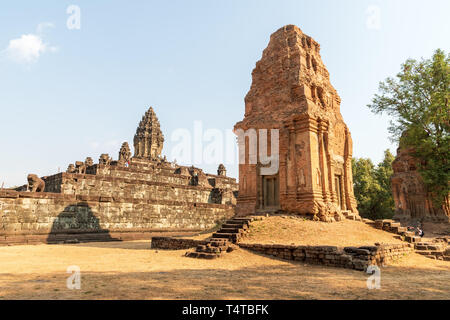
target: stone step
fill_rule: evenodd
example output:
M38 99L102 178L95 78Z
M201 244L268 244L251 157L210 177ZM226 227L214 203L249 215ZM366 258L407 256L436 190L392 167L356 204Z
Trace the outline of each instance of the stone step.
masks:
M254 218L238 217L234 218L231 220L238 221L243 221L250 222L254 221Z
M382 221L383 229L384 229L391 226L394 223L396 223L392 220L386 219Z
M188 252L184 255L187 257L196 258L211 259L215 259L221 256L219 255L221 254L203 252Z
M244 232L244 230L239 228L222 228L216 232L221 233L238 233L240 234Z
M238 228L246 230L248 229L248 225L232 224L231 224L226 223L221 226L223 228Z
M216 253L219 253L223 250L219 247L207 246L199 246L196 248L196 252Z
M410 243L415 243L420 242L422 241L421 237L415 236L405 236L405 241L409 242Z
M430 256L428 255L439 256L443 256L443 252L438 250L420 250L418 251L415 252L422 255Z
M214 238L223 238L231 240L233 242L235 242L240 238L238 233L215 233L211 236Z
M397 229L397 233L401 234L402 233L407 232L407 228L405 227L398 227Z
M212 238L209 243L212 246L218 247L225 246L229 245L229 243L228 239Z
M446 246L444 246L433 244L419 243L421 244L416 244L415 247L416 250L436 250L444 252L446 248Z
M228 220L224 223L226 224L237 225L241 226L246 225L248 226L248 222L246 221L232 220Z
M351 212L347 210L342 210L344 211L341 211L344 216L347 217Z

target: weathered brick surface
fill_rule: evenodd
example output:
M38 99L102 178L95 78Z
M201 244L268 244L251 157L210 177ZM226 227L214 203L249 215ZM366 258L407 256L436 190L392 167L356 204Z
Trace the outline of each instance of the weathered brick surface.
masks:
M0 235L45 234L62 232L67 233L73 232L78 233L106 230L110 232L119 231L144 231L155 230L164 231L191 230L195 231L202 230L212 227L219 221L233 216L233 205L198 203L184 201L124 198L117 198L116 202L113 197L108 198L96 196L70 195L51 193L41 193L0 191Z
M160 233L183 234L195 232L211 228L221 221L233 216L238 186L235 179L226 177L226 168L222 164L219 171L220 175L205 174L200 168L181 166L167 161L166 157L160 157L164 139L154 111L150 108L144 116L138 128L134 141L135 157L130 158L131 153L127 142L123 143L119 153L119 160L115 161L107 154L102 154L96 165L89 156L84 162L80 161L70 164L66 172L44 177L45 192L26 192L30 187L25 185L14 190L0 190L0 243L4 244L38 242L85 241L96 241L134 239Z
M341 220L344 210L353 213L348 219L355 219L358 213L354 194L351 168L352 150L351 134L340 113L341 99L331 83L329 74L320 56L320 45L294 25L289 25L281 28L271 35L269 43L252 73L252 85L245 98L245 112L244 119L235 125L235 131L238 135L244 131L248 134L245 142L241 139L241 150L245 152L246 161L239 166L239 194L236 213L243 216L260 212L281 210L306 215L314 215L317 220L328 221ZM261 169L264 165L260 158L251 163L250 158L254 153L252 146L258 146L265 139L256 134L252 138L251 131L276 129L279 133L279 170L268 177L263 176ZM268 137L268 149L272 142Z
M188 249L196 247L200 245L205 245L209 242L205 240L199 240L187 239L167 237L153 237L151 243L151 248L156 249L162 249L175 250Z
M308 263L336 267L347 268L359 270L366 270L369 265L376 265L380 266L388 264L394 260L412 252L414 248L408 244L397 244L372 246L350 247L341 248L334 246L308 246L257 244L247 244L239 243L240 247L256 252L277 257L282 259L300 261Z

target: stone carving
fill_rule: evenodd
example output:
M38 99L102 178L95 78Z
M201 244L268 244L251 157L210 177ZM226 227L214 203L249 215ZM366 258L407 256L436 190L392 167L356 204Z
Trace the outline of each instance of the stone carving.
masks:
M209 184L207 177L204 172L200 169L196 168L193 166L192 165L189 169L189 172L191 176L190 185L195 186L205 186Z
M175 174L179 174L183 176L191 176L191 174L189 168L188 168L184 166L180 167L179 167L174 170L174 171Z
M134 157L141 158L146 158L154 160L158 159L161 154L163 146L164 138L163 134L160 129L160 124L158 119L152 107L151 106L142 118L134 136Z
M69 165L66 171L68 173L76 173L77 169L76 171L76 168L74 164L69 164Z
M86 166L84 162L80 161L76 161L75 164L76 170L78 174L85 174L86 172Z
M236 124L234 128L240 142L240 150L245 152L247 162L239 165L240 185L236 211L238 215L245 215L261 212L282 210L288 212L307 215L316 215L317 220L331 221L343 211L349 211L357 215L356 201L351 184L351 176L352 142L350 133L340 113L340 97L330 82L329 74L320 56L320 45L294 25L287 25L272 34L268 45L252 72L252 85L245 98L245 110L244 119ZM279 162L278 171L270 176L264 176L259 169L264 165L259 162L255 165L249 162L251 151L259 149L250 147L260 145L262 137L259 133L252 137L250 133L250 129L259 130L277 129L279 134ZM243 136L247 133L247 143L243 143ZM332 159L332 155L336 155L337 162ZM271 144L271 138L268 138L267 145Z
M304 169L302 168L303 169L299 169L298 182L298 188L304 188L306 185L305 177L304 173Z
M93 159L91 157L87 157L85 160L85 163L86 167L89 167L94 165Z
M221 164L218 166L217 175L222 176L226 176L226 169L224 165L222 164Z
M222 197L224 193L224 189L218 188L213 188L211 191L210 195L209 200L210 203L221 204L222 202Z
M111 161L111 159L109 155L107 154L101 154L100 158L99 159L99 164L102 165L106 165L106 166L110 165Z
M413 155L413 151L410 147L397 148L397 154L396 159L392 162L393 174L391 180L392 189L396 210L394 218L400 220L443 221L450 222L450 207L449 196L442 205L438 207L433 203L432 198L425 188L420 174L417 169L418 167L418 160Z
M45 188L45 184L44 180L40 179L37 175L33 174L29 174L27 177L28 183L28 190L32 192L44 192Z
M119 153L119 163L126 165L129 164L129 163L131 159L131 152L129 146L127 142L124 142L121 147Z

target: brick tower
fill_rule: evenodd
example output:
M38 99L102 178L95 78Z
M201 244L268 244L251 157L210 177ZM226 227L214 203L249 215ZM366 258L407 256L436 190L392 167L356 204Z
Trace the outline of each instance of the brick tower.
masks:
M245 137L240 144L240 152L245 152L245 162L239 164L239 193L237 203L237 214L241 215L280 210L306 215L311 215L323 221L341 220L344 214L357 215L356 201L354 197L351 166L352 152L352 141L350 133L340 113L340 98L330 82L328 72L320 57L320 45L294 25L287 25L271 35L268 47L264 50L261 60L257 62L252 74L252 85L245 99L245 112L244 119L235 125L235 133ZM276 129L279 136L279 159L278 170L268 175L261 172L265 166L260 158L261 144L261 129ZM272 156L272 137L268 135L267 154ZM248 162L253 152L258 154L256 163ZM253 129L257 134L251 134Z

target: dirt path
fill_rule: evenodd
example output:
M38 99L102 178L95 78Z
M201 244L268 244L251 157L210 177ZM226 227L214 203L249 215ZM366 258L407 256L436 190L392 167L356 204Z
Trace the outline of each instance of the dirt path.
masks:
M183 257L185 251L158 251L150 249L150 241L95 243L71 245L45 245L0 247L0 299L450 299L450 263L425 258L415 254L403 259L395 265L381 269L381 290L368 290L366 284L368 275L359 271L308 265L266 257L243 250L238 250L215 260L194 259ZM72 265L80 266L81 272L81 290L70 290L66 288L67 267Z

